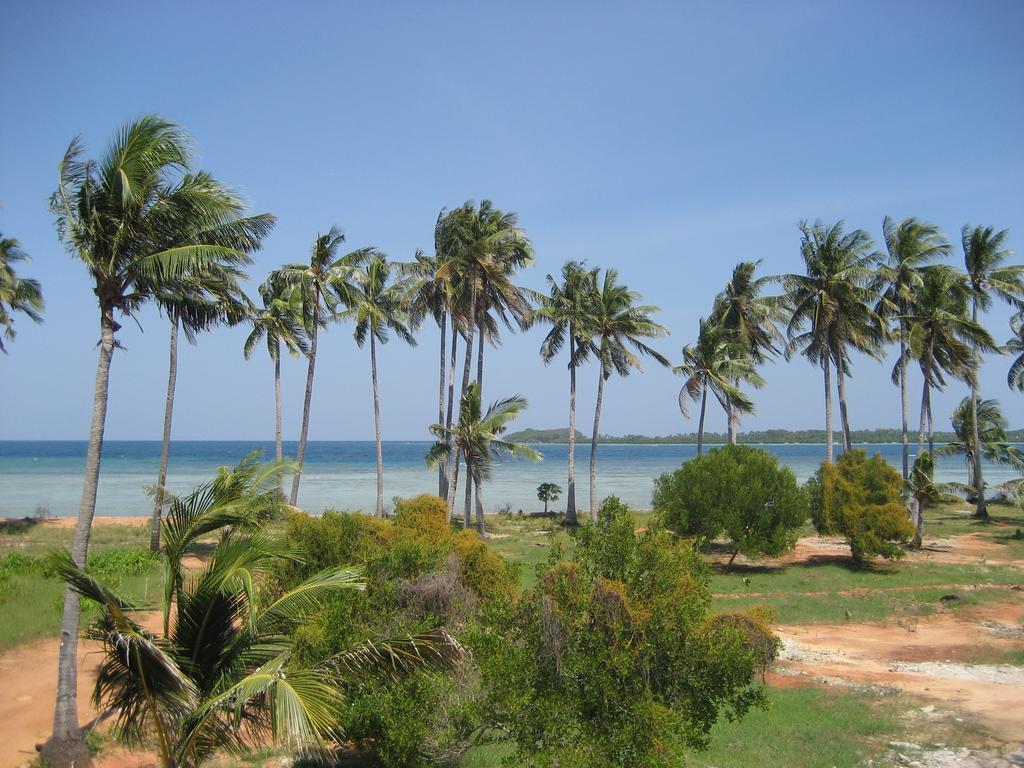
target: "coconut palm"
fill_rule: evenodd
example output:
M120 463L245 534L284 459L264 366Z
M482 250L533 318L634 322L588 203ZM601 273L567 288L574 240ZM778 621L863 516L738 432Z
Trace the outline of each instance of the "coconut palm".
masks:
M119 328L117 313L130 316L164 286L187 275L201 273L217 264L236 266L246 263L246 251L197 235L222 214L221 199L193 193L203 176L187 173L191 160L187 137L179 127L151 114L122 128L100 161L85 160L83 143L73 139L58 166L58 187L51 199L58 235L71 255L84 263L91 279L99 310L99 351L82 497L71 553L74 563L85 564L96 500L108 395L109 370ZM88 765L89 758L77 724L77 634L80 616L79 594L69 589L65 593L58 671L58 688L53 735L42 751L48 766ZM273 217L263 216L237 222L245 237L258 240L272 227Z
M709 321L701 319L696 343L682 347L683 363L673 368L674 373L686 377L678 397L679 407L684 417L689 418L687 399L700 403L700 413L698 425L697 456L702 455L707 395L709 390L715 395L729 419L733 411L751 414L754 410L753 401L741 391L735 382L745 382L757 387L763 386L764 381L756 370L756 365L751 358L736 355L736 349L724 330Z
M4 337L11 342L16 336L13 313L20 312L36 323L41 323L44 304L40 285L37 280L26 278L19 278L13 265L18 262L30 262L30 256L22 250L17 239L0 237L0 330L0 352L6 352Z
M658 338L668 335L668 329L654 321L651 316L660 310L657 306L637 304L641 297L639 293L618 282L618 271L607 268L594 293L590 327L592 352L600 363L590 455L590 510L593 521L597 521L596 474L597 447L605 381L614 373L625 377L634 369L641 370L640 356L647 356L666 367L671 364L667 358L645 343L643 339Z
M154 735L162 768L195 768L221 750L240 754L269 742L315 751L340 734L338 716L344 700L343 685L354 679L392 678L419 669L447 669L464 654L457 642L442 629L384 641L373 639L310 665L297 663L293 631L333 593L366 588L361 571L345 567L326 570L282 593L260 587L280 563L299 558L288 541L274 537L264 523L284 507L279 475L288 465L261 466L248 459L232 471L222 470L215 480L172 504L165 523L166 546L162 558L168 577L162 607L166 622L162 635L145 631L133 616L136 607L77 565L66 553L57 558L60 573L75 592L98 603L100 614L88 634L103 647L93 697L99 709L116 713L115 732L131 744ZM194 548L199 535L221 534L207 566L185 579L181 571L181 556Z
M1009 388L1024 392L1024 311L1013 316L1010 321L1011 330L1014 335L1006 344L1004 348L1007 353L1016 355L1008 370L1007 381Z
M801 354L823 370L826 443L826 461L833 461L833 425L831 368L834 363L840 366L847 365L845 346L855 343L854 331L866 333L874 314L869 305L874 294L867 285L872 275L871 266L874 259L871 238L862 229L844 233L842 220L829 227L819 220L812 225L801 221L801 254L806 270L805 274L787 274L781 278L792 313L786 329L788 340L786 355Z
M190 345L196 343L198 333L209 330L219 324L236 325L249 314L249 301L239 283L246 277L244 272L228 265L217 265L199 274L186 276L165 286L156 294L155 299L162 312L169 318L171 324L169 352L168 382L165 405L161 450L151 523L150 547L155 553L160 547L160 533L161 499L166 484L177 372L178 336L180 327ZM240 242L234 244L245 253L259 247L259 240L250 243Z
M317 350L318 333L333 307L330 303L332 297L339 289L344 279L346 270L338 271L338 252L346 237L337 227L333 227L325 234L318 234L311 249L309 263L286 264L272 273L271 280L287 288L297 289L300 298L303 329L310 345L307 354L307 371L302 420L296 458L296 465L289 500L290 504L296 505L307 443L310 411Z
M986 227L965 225L962 229L962 245L971 296L971 320L978 324L979 309L986 312L991 306L994 297L1019 309L1024 308L1024 266L1004 264L1012 255L1012 251L1005 247L1008 230L996 231L992 226ZM981 456L979 452L975 457L974 479L977 492L977 503L975 517L988 518L984 489ZM971 376L971 401L974 412L973 425L975 430L974 443L979 442L977 431L980 421L977 415L979 394L977 372L981 364L981 349L975 349L974 354L975 375Z
M411 346L417 344L408 327L408 318L403 300L407 290L406 286L393 282L392 266L384 254L373 248L367 248L345 256L342 262L351 269L341 292L337 292L337 281L334 285L337 301L344 307L337 315L338 319L354 320L354 337L360 349L369 338L376 446L376 517L383 517L383 469L380 400L377 370L377 343L386 344L391 331Z
M907 481L907 489L913 501L914 506L912 516L915 532L909 545L914 548L920 548L922 544L923 530L923 512L926 505L937 503L940 497L940 488L933 483L934 465L931 453L924 452L917 455L910 475Z
M978 491L975 475L976 460L978 456L991 462L1012 466L1018 469L1024 468L1024 453L1008 441L1006 432L1008 424L1000 409L998 401L993 399L980 399L977 404L979 424L975 431L973 407L972 400L968 397L962 400L950 417L956 439L937 449L936 455L962 454L965 458L968 476L967 491L969 501L973 501ZM980 444L981 451L975 447Z
M906 374L908 358L909 330L907 317L911 314L911 307L922 281L920 269L949 255L951 248L947 240L935 225L920 221L914 217L908 217L898 222L887 216L883 220L882 228L887 254L877 265L873 286L880 294L875 310L882 319L894 321L900 347L895 378L900 388L902 444L902 471L904 480L909 479L909 404Z
M272 275L260 287L259 291L263 306L248 317L253 329L246 339L243 349L244 358L248 360L257 344L265 339L268 354L274 365L275 421L275 460L281 461L283 457L282 410L281 385L281 345L293 356L308 353L309 348L303 330L300 292L274 281Z
M974 353L972 347L984 351L994 350L995 345L988 333L967 315L970 290L964 274L946 265L932 265L921 270L923 280L907 318L910 328L908 354L918 361L923 377L923 382L917 452L922 453L925 447L925 437L927 428L929 451L934 455L932 433L931 390L945 387L947 375L969 383L974 375Z
M779 349L777 344L785 342L775 323L782 321L785 309L783 297L762 295L763 288L779 279L775 277L754 278L758 262L741 262L735 266L730 280L723 291L717 295L714 301L710 322L723 329L734 353L749 360L755 365L762 365L770 355L778 354ZM733 404L726 398L724 407L727 413L729 442L734 445L737 440L738 414L746 411L738 404ZM734 381L734 385L737 389L740 381Z
M502 440L501 436L527 406L527 401L517 395L492 403L486 412L482 412L479 384L472 382L461 402L458 422L450 429L439 423L432 425L430 430L438 439L428 453L426 459L429 466L433 467L440 461L450 459L453 450L462 453L467 466L467 481L476 485L476 524L479 535L484 536L482 482L491 478L492 460L504 454L536 461L543 459L540 453L525 445ZM458 477L458 466L456 462L447 500L449 520L453 516ZM464 524L467 529L472 524L468 510L464 517Z
M566 504L566 524L577 525L575 488L576 394L576 368L588 358L592 347L590 329L592 324L593 302L597 281L597 269L588 270L581 262L569 261L562 267L561 283L549 273L546 278L549 288L549 295L540 297L538 306L530 316L530 322L543 322L552 326L541 345L540 353L545 365L554 359L568 340L569 400L568 455L568 474Z

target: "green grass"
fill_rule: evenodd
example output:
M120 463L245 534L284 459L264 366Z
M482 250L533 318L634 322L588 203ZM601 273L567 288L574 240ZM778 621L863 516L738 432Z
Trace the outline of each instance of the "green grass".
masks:
M0 556L12 551L20 551L29 554L43 554L57 548L70 548L73 535L73 528L61 528L39 523L31 519L0 522ZM104 525L93 527L90 536L90 550L95 551L111 546L134 546L143 547L149 545L149 528L143 525Z

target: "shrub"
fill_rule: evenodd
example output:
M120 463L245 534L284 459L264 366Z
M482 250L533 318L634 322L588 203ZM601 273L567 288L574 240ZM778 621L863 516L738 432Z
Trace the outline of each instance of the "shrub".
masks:
M659 746L671 738L697 747L707 743L711 728L721 715L738 716L765 701L763 688L754 684L755 660L744 631L726 622L712 623L706 615L710 601L708 568L690 542L679 540L658 524L637 535L631 511L612 496L601 505L597 523L581 529L574 559L568 563L552 559L541 573L537 588L524 593L518 602L496 600L486 608L484 621L467 634L488 691L484 706L489 719L507 728L519 748L512 765L638 768L665 762Z
M463 581L478 597L484 600L509 596L513 593L518 574L517 568L493 551L474 531L462 530L453 537L454 549L459 561Z
M160 555L144 547L110 547L89 554L87 570L91 573L103 579L108 579L126 576L136 576L148 574L155 568L160 561Z
M856 450L843 453L835 464L824 462L808 484L812 520L817 531L824 535L839 535L847 538L854 561L858 563L876 555L891 559L901 558L905 552L893 542L905 542L914 535L914 527L910 521L902 496L903 481L899 473L877 454L868 459L864 451Z
M441 542L451 537L451 528L447 519L447 505L445 500L430 494L422 494L412 498L396 500L395 509L396 513L395 524L401 528L409 529L435 542Z
M737 552L750 557L779 555L795 546L799 528L808 516L807 494L799 487L792 470L779 466L776 457L766 451L738 445L730 445L686 462L680 469L657 478L653 502L654 509L662 513L669 528L684 536L699 536L712 539L724 534L731 542L734 558Z

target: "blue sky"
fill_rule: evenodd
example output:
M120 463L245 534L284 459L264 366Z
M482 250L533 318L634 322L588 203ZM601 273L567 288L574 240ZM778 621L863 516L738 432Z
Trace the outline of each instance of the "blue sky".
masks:
M535 289L568 258L618 268L624 281L662 308L660 318L673 332L657 346L675 361L738 260L761 259L766 273L799 270L797 221L842 218L879 239L882 216L916 215L938 223L956 244L966 221L1010 228L1012 248L1024 252L1024 4L1009 1L968 3L268 3L10 3L0 30L0 88L6 109L0 130L0 232L18 238L35 260L22 271L42 280L48 307L44 326L21 324L18 338L0 364L0 439L84 439L87 435L98 332L95 304L82 267L61 249L46 205L61 152L76 133L98 155L120 123L153 111L183 124L194 137L202 167L246 194L254 212L273 211L280 221L251 269L256 282L282 262L303 260L317 232L340 224L353 248L373 243L398 261L429 245L438 209L481 197L518 212L536 248L537 264L520 279ZM273 438L272 368L266 360L242 361L242 328L211 333L181 350L175 438ZM149 309L124 328L112 371L108 438L159 439L166 377L167 324ZM324 335L318 362L311 439L363 439L373 435L368 356L341 325ZM427 327L413 350L394 340L380 355L385 438L422 439L436 409L437 331ZM568 380L564 365L540 363L540 330L512 337L488 356L485 397L521 393L531 402L523 426L564 426ZM601 431L659 434L696 429L677 412L678 378L648 365L644 373L608 383ZM814 428L823 424L820 370L796 360L771 364L748 427ZM896 426L899 418L898 392L888 381L889 364L857 359L849 391L853 427ZM1024 397L1006 390L1006 359L987 360L982 377L984 394L999 397L1013 425L1024 425ZM290 359L285 366L285 437L298 436L304 365ZM588 431L597 371L581 372L580 427ZM962 386L933 397L938 426L945 428ZM999 307L986 320L997 339L1006 340L1009 312ZM724 431L724 415L709 410L708 429Z

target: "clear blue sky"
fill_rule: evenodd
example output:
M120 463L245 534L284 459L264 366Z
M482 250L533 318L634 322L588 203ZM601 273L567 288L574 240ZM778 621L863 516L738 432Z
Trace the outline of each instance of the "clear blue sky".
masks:
M20 335L0 364L0 438L85 439L96 359L97 313L84 270L59 245L46 204L60 154L76 133L99 155L117 126L143 113L158 112L184 125L194 137L203 167L244 192L255 211L273 211L280 221L252 269L255 283L281 262L303 260L316 233L341 224L352 247L374 244L399 261L428 246L439 208L486 197L518 213L537 250L537 265L520 279L536 289L569 258L618 268L624 281L662 308L661 319L674 332L658 346L675 361L737 260L762 259L765 272L798 270L798 219L843 219L879 239L882 216L912 214L934 221L957 243L965 221L1010 228L1012 247L1024 252L1024 3L1006 2L572 4L568 3L22 3L5 5L0 33L0 201L0 232L20 239L35 261L23 271L42 280L48 307L44 326L20 325ZM181 350L175 438L273 438L272 370L267 360L242 361L243 329L218 331ZM166 374L167 326L153 311L125 326L112 369L108 438L159 439ZM335 327L321 341L311 431L313 440L373 437L368 352L357 349L346 327ZM394 341L380 354L385 438L422 440L436 412L437 329L425 327L416 350ZM522 426L565 425L567 377L563 364L543 366L537 354L541 331L507 338L488 358L486 395L524 394L531 404ZM695 430L676 410L677 377L649 366L644 374L609 382L601 431L659 433ZM745 428L822 426L820 370L799 360L768 365L756 415ZM897 426L900 402L885 365L858 359L849 386L853 427ZM1006 390L1006 359L992 359L983 368L984 395L997 396L1014 426L1024 425L1024 397ZM285 437L298 436L304 364L285 362ZM582 371L580 428L589 431L596 370ZM934 399L940 429L964 390L958 384ZM1006 340L1008 312L1000 307L987 320L997 339ZM714 407L707 428L724 431L724 416Z

